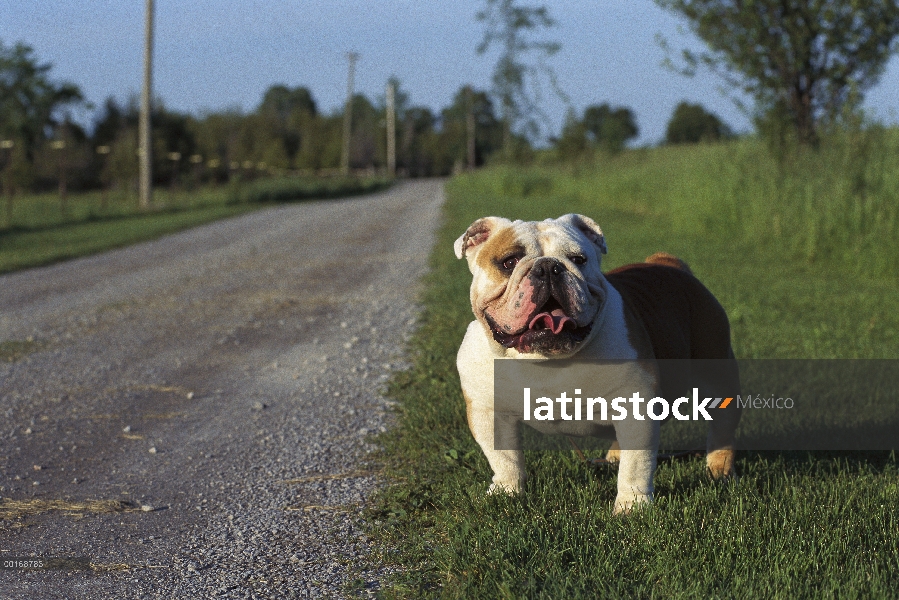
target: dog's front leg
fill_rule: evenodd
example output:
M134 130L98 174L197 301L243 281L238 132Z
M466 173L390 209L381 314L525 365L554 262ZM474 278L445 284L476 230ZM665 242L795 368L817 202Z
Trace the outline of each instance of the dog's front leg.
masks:
M653 479L656 466L659 440L659 426L657 421L641 422L633 421L616 428L616 436L621 446L616 499L613 510L614 514L629 512L635 506L651 502L653 498Z
M526 479L525 463L518 433L519 422L513 417L496 419L493 409L469 403L467 413L469 426L474 437L484 453L494 473L488 493L502 492L519 493Z

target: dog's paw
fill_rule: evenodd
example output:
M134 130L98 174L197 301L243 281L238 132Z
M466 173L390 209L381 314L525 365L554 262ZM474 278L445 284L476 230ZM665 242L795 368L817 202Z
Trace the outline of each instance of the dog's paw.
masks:
M504 494L508 496L513 496L521 493L521 484L515 485L504 483L495 482L490 484L490 486L487 490L487 496L493 496L499 494Z
M734 450L727 448L712 451L708 453L706 459L708 471L714 479L736 479L736 472L734 466Z
M621 450L618 448L610 448L605 455L605 460L610 463L619 463L621 456Z
M650 505L652 501L652 495L638 495L630 494L626 496L619 494L615 501L613 508L613 515L617 515L628 514L637 509Z

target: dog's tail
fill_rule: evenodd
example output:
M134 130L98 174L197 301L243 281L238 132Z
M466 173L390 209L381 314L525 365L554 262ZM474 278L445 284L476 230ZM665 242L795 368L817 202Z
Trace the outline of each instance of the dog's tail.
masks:
M670 254L663 252L658 252L645 259L646 263L663 265L679 269L688 273L693 274L686 262L679 258Z

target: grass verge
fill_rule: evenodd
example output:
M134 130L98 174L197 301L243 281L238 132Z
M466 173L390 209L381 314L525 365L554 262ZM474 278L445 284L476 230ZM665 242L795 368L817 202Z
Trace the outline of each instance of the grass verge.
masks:
M718 180L702 176L714 149L690 148L694 162L667 149L620 157L609 163L571 168L493 169L455 179L447 186L448 200L423 298L422 325L411 343L413 368L394 377L389 394L399 401L397 427L380 437L389 485L379 495L369 517L380 548L379 560L402 568L382 595L389 597L503 598L654 597L738 597L745 598L894 597L899 580L899 468L894 455L879 453L746 453L739 458L740 485L717 484L706 476L703 459L661 464L656 475L656 504L627 518L613 518L610 507L615 495L615 470L590 468L571 453L528 452L529 481L522 497L484 496L492 472L468 431L454 357L471 315L468 300L469 272L452 254L452 242L476 218L491 214L524 219L540 219L577 211L596 218L605 231L610 250L604 269L639 260L660 249L680 255L721 301L731 317L736 355L745 358L896 358L899 339L899 277L881 275L891 262L889 246L865 246L877 268L871 270L831 253L803 254L786 239L771 236L764 244L722 225L709 227ZM707 187L704 204L688 212L670 192L672 172Z
M156 206L141 211L130 198L112 194L105 198L98 192L70 196L64 210L57 196L47 194L17 198L6 215L5 227L0 228L0 273L38 266L125 246L278 203L350 196L382 190L391 184L389 179L377 177L364 178L307 179L301 178L266 179L192 191L155 191Z

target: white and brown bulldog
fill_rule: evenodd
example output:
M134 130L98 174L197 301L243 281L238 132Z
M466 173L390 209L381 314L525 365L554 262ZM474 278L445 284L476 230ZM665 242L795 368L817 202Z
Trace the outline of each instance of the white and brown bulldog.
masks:
M730 342L729 324L722 306L678 258L660 253L639 264L627 265L603 275L600 257L607 252L602 229L589 217L572 214L540 222L513 221L496 217L479 218L453 245L457 258L466 258L473 278L469 296L475 319L469 326L457 358L469 426L494 471L491 491L519 492L527 477L521 447L496 450L494 440L511 432L494 431L496 427L518 429L523 413L494 404L494 359L535 359L576 358L595 359L729 359L734 365L727 385L739 385ZM628 511L633 505L651 501L659 438L659 420L599 421L588 423L580 421L529 422L534 428L570 435L613 435L616 440L608 458L619 460L618 491L614 506L615 512ZM741 411L735 402L730 409L714 416L707 442L707 465L714 478L728 476L734 473L734 435ZM657 374L636 368L630 380L649 399L660 390ZM612 382L596 382L600 389L617 385Z

